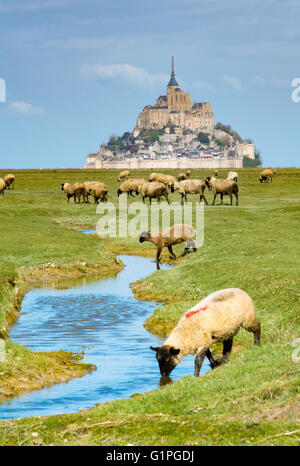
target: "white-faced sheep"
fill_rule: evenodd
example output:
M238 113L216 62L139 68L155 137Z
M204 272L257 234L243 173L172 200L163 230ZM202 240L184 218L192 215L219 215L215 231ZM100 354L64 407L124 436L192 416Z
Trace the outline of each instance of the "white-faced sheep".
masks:
M7 187L7 186L3 178L0 178L0 196L1 194L4 195L4 191Z
M10 189L10 185L14 190L15 176L11 173L7 175L3 178L6 184L8 189Z
M139 242L142 243L146 241L151 242L156 245L157 248L156 261L159 262L161 253L163 248L167 247L170 253L170 257L176 260L176 256L173 251L172 246L186 241L186 246L182 256L186 255L191 247L195 253L196 251L196 246L192 238L195 233L195 229L191 225L183 224L177 224L156 233L148 231L149 232L143 232L140 236Z
M78 198L78 202L80 203L80 197L82 196L84 200L86 195L84 184L82 183L77 182L72 184L67 183L63 183L61 184L61 188L65 193L69 204L69 199L73 197L74 199L74 203L76 203Z
M145 183L147 183L147 180L143 178L131 178L126 180L122 183L121 184L117 192L118 196L119 196L123 193L127 193L127 197L129 195L133 197L133 192L138 195L138 188Z
M143 202L145 202L145 198L149 197L150 201L150 205L152 200L154 198L156 198L160 203L160 197L164 196L168 203L169 204L167 188L166 188L165 184L158 182L146 182L138 187L138 191L141 195L143 200Z
M230 205L232 205L233 195L235 195L236 201L236 205L239 205L238 200L238 185L235 181L231 180L227 180L221 179L222 180L212 179L212 177L207 177L205 181L205 183L212 192L214 196L213 200L212 205L215 205L216 196L220 193L221 200L221 204L223 204L223 196L227 194L230 198L230 202L231 201Z
M208 204L204 194L204 192L206 188L206 184L201 180L190 179L174 183L174 184L171 188L171 192L173 192L178 189L180 194L181 194L181 203L183 204L185 198L186 203L187 201L187 194L199 194L200 196L199 203L203 199L206 204Z
M233 338L238 332L241 327L254 334L254 345L260 345L260 339L261 329L259 321L257 320L253 302L249 295L239 288L229 288L212 293L190 309L183 315L177 325L161 347L150 348L155 351L159 366L161 375L168 376L181 360L185 356L189 354L196 354L195 362L194 375L198 377L205 356L207 356L212 368L214 368L226 362L232 348ZM223 342L223 354L220 361L215 360L210 352L209 347L213 344L218 342Z
M127 177L128 179L130 175L130 171L128 170L125 170L121 171L118 177L117 181L120 182L120 181L126 179Z
M271 181L272 183L272 178L274 174L273 170L270 168L266 168L268 169L264 169L260 174L259 180L261 184L263 181L267 182Z
M230 171L227 175L226 179L235 181L236 183L238 180L238 173L236 172Z

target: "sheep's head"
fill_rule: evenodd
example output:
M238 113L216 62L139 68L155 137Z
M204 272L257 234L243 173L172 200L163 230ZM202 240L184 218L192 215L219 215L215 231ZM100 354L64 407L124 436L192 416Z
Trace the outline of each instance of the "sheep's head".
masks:
M210 176L205 179L205 183L209 190L211 190L211 178Z
M171 192L173 193L177 190L179 189L179 184L176 180L176 183L175 181L171 187Z
M179 358L178 360L177 356L180 352L180 349L177 349L173 347L168 346L154 347L150 346L151 349L156 352L156 358L158 362L161 375L164 376L168 376L177 365L179 362Z
M119 188L117 192L118 198L122 193L122 192L120 188Z
M61 190L64 190L64 184L66 183L61 183Z
M144 232L141 233L139 240L140 243L143 243L145 240L146 242L149 237L149 232L144 231Z

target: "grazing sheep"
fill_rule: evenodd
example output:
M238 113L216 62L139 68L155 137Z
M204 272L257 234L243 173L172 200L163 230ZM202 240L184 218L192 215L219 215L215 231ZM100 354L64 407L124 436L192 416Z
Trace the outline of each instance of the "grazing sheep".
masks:
M166 246L169 250L171 259L176 259L176 256L173 251L172 246L180 243L186 241L186 246L182 255L185 256L188 252L191 247L195 253L196 251L196 247L195 243L191 239L195 232L195 229L191 225L183 224L176 224L171 227L161 231L157 233L150 232L150 231L142 233L139 239L140 243L147 241L151 242L155 244L157 248L156 261L159 262L162 249Z
M230 205L232 205L232 196L234 193L236 200L236 205L239 205L238 200L238 186L236 182L232 180L223 180L225 179L217 180L212 178L214 177L207 177L205 181L205 183L212 192L214 194L214 198L212 204L213 205L215 205L215 201L217 194L220 194L221 200L221 204L223 204L223 196L227 194L230 198L230 202L231 201Z
M61 184L61 188L66 194L68 202L69 204L69 199L73 197L74 199L74 203L77 203L76 199L78 199L79 204L80 202L80 197L82 196L84 200L86 195L84 184L82 183L76 182L78 183L71 184L67 183L63 183Z
M218 171L216 168L214 171L214 176L217 177L218 177Z
M127 192L127 196L130 196L134 197L133 194L134 191L137 195L138 193L138 188L145 183L147 183L147 180L143 178L132 178L124 181L120 186L117 192L117 193L119 197L122 193Z
M207 356L212 368L214 368L226 362L232 347L233 338L238 332L241 327L254 334L254 345L260 345L260 337L261 329L259 321L257 320L253 302L249 295L239 288L229 288L212 293L190 309L183 315L177 325L161 347L154 348L150 348L156 352L156 357L158 361L161 375L168 376L181 360L185 356L189 354L196 354L194 376L198 377L205 356ZM216 342L223 342L223 355L220 361L215 360L210 352L209 347Z
M102 182L98 181L89 181L83 183L85 190L84 202L89 202L88 196L93 195L92 190L95 189L99 191L99 192L102 190L107 190L107 189L106 185Z
M184 173L180 173L177 178L178 181L186 180L187 179L187 175Z
M4 195L4 191L7 187L7 186L3 178L0 178L0 196L1 194Z
M191 170L188 169L186 172L187 177L189 177L191 174Z
M126 179L127 177L128 179L130 175L130 171L128 170L125 170L121 171L118 177L117 181L120 182L120 181Z
M272 178L274 174L273 170L271 168L267 168L262 171L259 178L260 183L264 182L263 181L267 182L271 181L272 183Z
M226 179L235 181L236 183L238 180L238 174L239 173L230 171L227 175L227 178Z
M107 202L108 194L107 188L105 184L99 182L99 183L91 188L90 193L93 196L95 204L99 204L99 198L101 202Z
M14 188L15 176L13 174L9 174L4 177L5 184L6 183L8 189L10 189L10 187L11 185L13 190Z
M164 184L170 188L173 186L176 181L177 181L175 176L162 174L158 173L152 173L149 178L149 181L153 182L154 181L159 182Z
M187 203L187 194L199 194L200 198L199 203L203 199L206 204L208 204L204 194L205 188L206 190L206 185L202 180L190 179L189 180L185 180L175 183L171 188L171 192L173 192L178 189L180 194L181 194L181 201L182 205L184 201L184 198Z
M157 182L153 181L155 182L147 182L143 184L138 187L138 191L141 195L143 199L143 202L145 202L145 198L149 197L150 201L150 205L151 204L152 198L157 198L158 202L160 202L160 197L164 196L169 204L168 195L168 193L166 187L163 183Z

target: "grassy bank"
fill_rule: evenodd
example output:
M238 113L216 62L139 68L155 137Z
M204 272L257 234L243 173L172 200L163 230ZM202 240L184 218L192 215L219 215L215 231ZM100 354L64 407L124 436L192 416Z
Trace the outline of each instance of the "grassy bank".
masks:
M205 206L205 239L203 247L183 260L178 260L172 269L159 271L144 280L133 285L134 290L140 298L161 300L165 302L146 323L147 329L164 336L171 330L185 310L211 292L225 287L239 287L248 292L254 301L262 328L262 344L260 348L253 347L252 335L241 331L234 340L233 352L228 363L198 379L188 377L153 392L125 400L108 403L77 414L1 422L5 429L0 429L0 444L111 445L124 445L131 443L138 445L255 445L299 445L299 363L292 360L293 340L299 337L299 292L300 276L299 271L300 169L281 169L270 184L258 183L259 170L249 169L239 171L240 207L220 206ZM73 226L95 226L97 219L94 205L68 205L59 189L61 181L83 181L89 179L102 179L109 187L109 200L117 204L117 189L116 172L87 172L80 170L49 172L16 172L16 190L6 192L0 204L1 257L5 259L0 265L2 321L7 320L10 308L18 305L18 295L15 288L22 289L29 277L36 279L40 273L85 273L95 268L105 271L117 267L114 253L129 253L154 254L154 247L148 243L141 245L134 239L99 240L69 229ZM193 177L202 179L209 174L209 170L193 171ZM179 200L178 192L170 195L170 200ZM148 176L148 172L137 172L132 175ZM213 197L208 192L207 197L210 203Z

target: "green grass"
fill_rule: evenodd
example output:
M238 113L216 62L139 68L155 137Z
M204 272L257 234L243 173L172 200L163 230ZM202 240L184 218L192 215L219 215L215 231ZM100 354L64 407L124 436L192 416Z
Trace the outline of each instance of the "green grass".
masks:
M164 301L145 325L150 331L165 336L174 326L184 311L211 292L225 287L239 287L248 292L254 301L262 328L262 345L258 348L253 346L253 335L241 330L234 340L233 351L227 364L196 379L191 376L147 394L136 396L130 399L108 403L77 414L7 421L0 423L0 444L7 445L25 444L84 445L207 445L299 445L299 363L292 361L292 341L299 336L300 267L298 259L300 255L299 232L300 210L300 169L280 169L270 185L258 183L259 169L239 170L240 206L205 206L205 239L203 247L195 254L176 260L176 266L153 274L132 287L140 298ZM16 299L15 288L24 285L26 276L37 278L45 270L37 268L48 262L55 264L54 273L65 272L76 273L86 261L82 273L98 270L116 269L115 254L124 253L155 255L154 246L148 243L139 244L134 238L102 240L69 229L75 226L95 226L98 218L94 205L68 205L59 183L100 179L108 185L109 199L117 205L117 171L60 171L54 172L46 171L16 172L16 189L7 192L0 200L0 249L2 260L0 266L0 329ZM204 179L211 170L193 171L192 177ZM131 176L148 176L150 172L136 171ZM179 200L179 193L170 194L170 200ZM23 368L31 362L28 354ZM174 248L177 253L183 249L181 245ZM223 177L227 171L221 170L218 176ZM212 195L207 193L208 202L212 202ZM167 261L168 255L165 251L162 258ZM18 367L22 374L22 362Z

